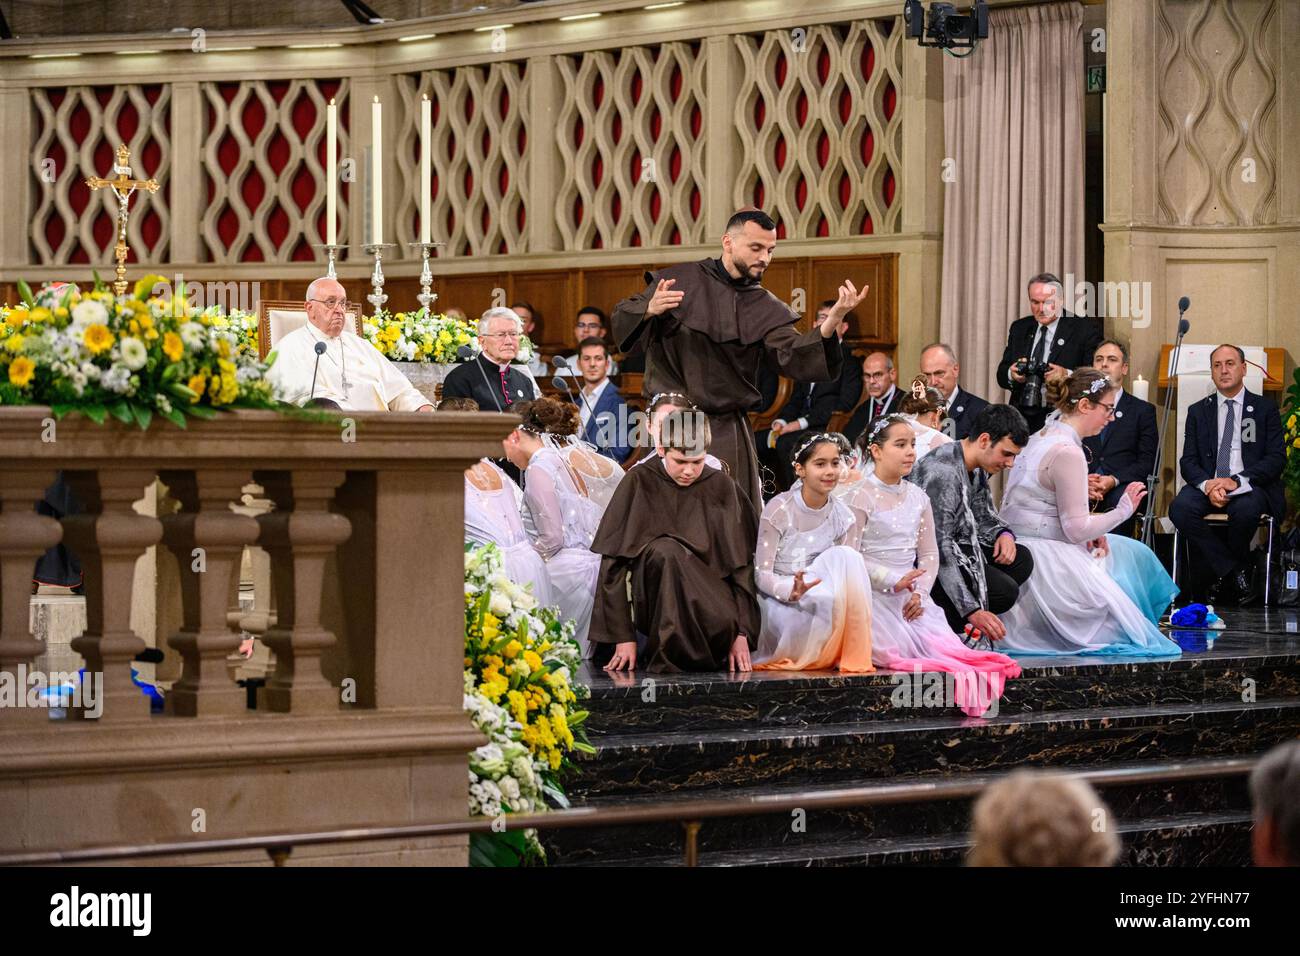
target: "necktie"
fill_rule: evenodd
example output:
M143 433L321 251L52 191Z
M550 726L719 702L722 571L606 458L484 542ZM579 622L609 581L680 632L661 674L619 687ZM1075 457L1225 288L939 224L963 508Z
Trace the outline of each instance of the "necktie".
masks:
M1235 427L1235 399L1228 399L1226 403L1226 414L1217 454L1215 477L1231 477L1231 450Z
M1039 329L1038 336L1033 355L1033 361L1037 363L1041 363L1045 361L1047 352L1046 346L1047 346L1048 328L1044 326Z
M500 367L500 379L502 392L504 397L505 404L508 408L513 403L507 385L507 367Z

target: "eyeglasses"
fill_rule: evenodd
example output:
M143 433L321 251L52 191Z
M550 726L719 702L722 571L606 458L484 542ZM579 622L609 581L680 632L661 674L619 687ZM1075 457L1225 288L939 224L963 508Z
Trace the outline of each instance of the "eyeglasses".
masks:
M579 329L592 330L603 328L600 323L585 323L580 322L575 326Z
M327 299L309 299L306 301L313 301L322 304L330 311L341 309L346 313L356 311L357 305L349 301L345 298L331 298Z
M1115 417L1116 411L1116 404L1101 402L1095 403L1099 406L1107 409L1107 418L1110 419Z
M521 339L521 333L514 331L505 332L487 333L480 335L480 338Z

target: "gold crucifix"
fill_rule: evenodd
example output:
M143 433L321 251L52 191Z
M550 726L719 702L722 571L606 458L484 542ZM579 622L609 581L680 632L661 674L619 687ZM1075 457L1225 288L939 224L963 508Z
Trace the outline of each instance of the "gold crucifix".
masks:
M128 252L127 239L127 230L129 211L129 201L136 189L143 189L151 193L158 191L159 184L155 179L137 180L131 177L132 172L128 163L130 152L126 144L120 144L116 151L116 162L113 168L114 178L86 177L85 183L92 190L108 187L112 190L118 201L118 234L115 247L116 269L115 294L120 297L126 294L125 264Z

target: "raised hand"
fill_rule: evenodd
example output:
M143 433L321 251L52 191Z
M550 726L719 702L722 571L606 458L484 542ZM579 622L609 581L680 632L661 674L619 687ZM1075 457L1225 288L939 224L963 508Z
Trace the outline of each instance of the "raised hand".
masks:
M805 571L797 571L794 575L794 582L790 598L790 603L796 603L813 587L820 583L820 579L813 579L809 581L805 581L804 577Z
M912 569L905 573L894 586L892 590L896 593L900 593L906 590L912 590L914 586L914 582L922 576L924 572L920 569Z
M658 284L647 306L645 314L648 317L656 316L672 310L682 302L685 293L681 291L673 291L672 287L675 283L676 279L661 279Z
M1124 494L1126 498L1130 501L1134 510L1146 495L1146 488L1144 482L1130 482L1126 488Z
M839 288L837 300L828 313L826 318L820 326L820 331L823 338L828 338L836 333L836 329L843 320L844 316L863 301L869 290L869 285L865 285L859 293L851 281L846 279Z

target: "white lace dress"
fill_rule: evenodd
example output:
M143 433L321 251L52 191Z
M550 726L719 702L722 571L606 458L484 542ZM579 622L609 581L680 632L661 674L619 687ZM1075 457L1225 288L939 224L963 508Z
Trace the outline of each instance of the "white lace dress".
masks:
M832 497L821 509L812 509L803 499L801 482L796 482L792 489L774 496L765 506L760 520L758 544L755 556L756 583L760 593L762 628L753 662L756 669L793 670L837 668L846 672L871 672L871 600L862 559L853 546L854 519L848 508ZM804 581L820 581L793 604L789 601L797 571L804 571Z
M1009 634L999 645L1019 654L1115 653L1148 656L1178 655L1179 646L1164 636L1116 579L1118 569L1115 554L1095 558L1086 543L1101 537L1131 515L1133 508L1126 496L1115 510L1089 515L1086 459L1079 433L1066 423L1050 420L1031 440L1012 467L1000 514L1034 556L1034 571L1022 586L1017 604L1002 617ZM1131 547L1123 538L1106 536L1112 550Z
M521 514L523 495L517 484L489 459L483 459L479 465L494 474L499 484L495 489L481 489L465 477L465 540L472 543L497 545L503 555L505 571L510 580L527 587L541 606L551 606L553 602L545 561L535 549L523 525Z
M956 704L972 717L982 714L1002 695L1006 679L1018 676L1021 668L1005 654L969 649L950 628L943 612L929 596L938 572L939 556L930 501L925 492L904 480L890 486L872 473L860 483L846 502L854 514L857 543L873 589L872 659L876 665L894 671L955 673ZM903 616L911 591L894 592L893 588L905 574L918 567L923 573L914 583L914 590L921 595L922 615L910 621Z
M592 652L587 638L601 558L589 549L613 492L624 472L615 463L576 444L565 448L544 447L535 453L524 473L523 522L532 544L545 561L553 599L564 618L576 621L575 635L588 658Z

